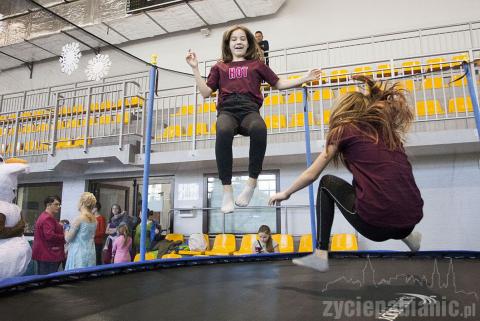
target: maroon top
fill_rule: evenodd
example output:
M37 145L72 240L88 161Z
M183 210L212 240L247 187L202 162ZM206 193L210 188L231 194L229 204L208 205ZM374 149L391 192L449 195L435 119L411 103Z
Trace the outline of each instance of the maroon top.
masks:
M254 101L258 103L259 107L263 104L263 96L260 90L260 85L263 80L270 84L271 86L275 86L279 79L277 75L264 63L258 60L246 60L244 61L231 62L229 63L219 62L211 68L207 81L207 86L214 91L219 90L218 106L220 105L226 96L233 93L240 94L248 94Z
M369 138L353 125L345 126L343 134L338 141L338 150L343 154L347 167L353 174L353 184L356 194L356 212L368 223L375 226L404 228L414 226L423 218L423 201L413 176L412 168L403 149L392 151L387 148L382 138L376 143Z
M35 224L33 245L32 252L32 257L34 260L48 262L60 262L65 259L64 246L65 241L63 228L56 220L53 216L46 212L42 212Z

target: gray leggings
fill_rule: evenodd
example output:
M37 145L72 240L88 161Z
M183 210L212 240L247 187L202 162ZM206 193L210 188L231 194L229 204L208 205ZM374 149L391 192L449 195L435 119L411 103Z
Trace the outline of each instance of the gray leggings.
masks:
M234 94L228 96L219 108L216 127L216 141L215 150L217 166L220 179L223 185L231 185L233 157L232 152L233 137L237 134L250 137L249 164L249 177L257 179L261 171L267 143L267 130L265 122L259 113L259 107L251 98L245 95Z

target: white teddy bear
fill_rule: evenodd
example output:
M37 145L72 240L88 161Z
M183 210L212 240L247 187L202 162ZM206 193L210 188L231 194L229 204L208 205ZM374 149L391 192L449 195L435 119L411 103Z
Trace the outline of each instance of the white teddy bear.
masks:
M21 209L16 205L12 203L15 197L15 191L17 187L17 176L22 173L28 172L29 168L22 160L16 160L12 159L4 162L0 155L0 280L11 277L19 276L25 273L31 258L31 249L23 234L24 223L21 216Z

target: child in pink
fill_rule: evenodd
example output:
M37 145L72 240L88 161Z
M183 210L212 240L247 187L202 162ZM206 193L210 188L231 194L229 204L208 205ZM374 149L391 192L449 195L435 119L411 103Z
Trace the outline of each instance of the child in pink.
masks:
M118 227L118 232L117 230L118 235L113 243L112 250L112 263L116 263L131 262L131 257L130 253L132 245L132 239L129 235L128 227L124 223Z

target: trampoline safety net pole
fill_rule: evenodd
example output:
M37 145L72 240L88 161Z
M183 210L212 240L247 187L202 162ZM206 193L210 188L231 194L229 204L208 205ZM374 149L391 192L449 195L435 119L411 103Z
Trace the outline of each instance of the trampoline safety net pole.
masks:
M304 85L302 86L303 92L303 97L304 119L305 138L306 150L306 159L307 169L312 164L311 157L310 134L309 122L308 103L307 99L308 97L307 92L308 88ZM316 219L314 202L313 183L308 186L309 198L310 219L312 236L312 252L315 250L317 242L316 237Z
M143 181L142 196L141 225L140 250L140 261L145 261L145 255L146 251L145 247L146 241L146 231L148 212L148 192L149 182L150 164L151 142L152 125L154 96L155 90L155 81L157 69L156 67L157 63L157 55L152 55L151 60L151 67L149 77L149 89L147 103L147 118L145 134L145 148Z
M468 62L464 61L462 64L466 74L469 92L472 103L475 119L477 130L478 135L480 140L480 112L479 105L476 92L475 89L475 85L471 66L474 65Z

